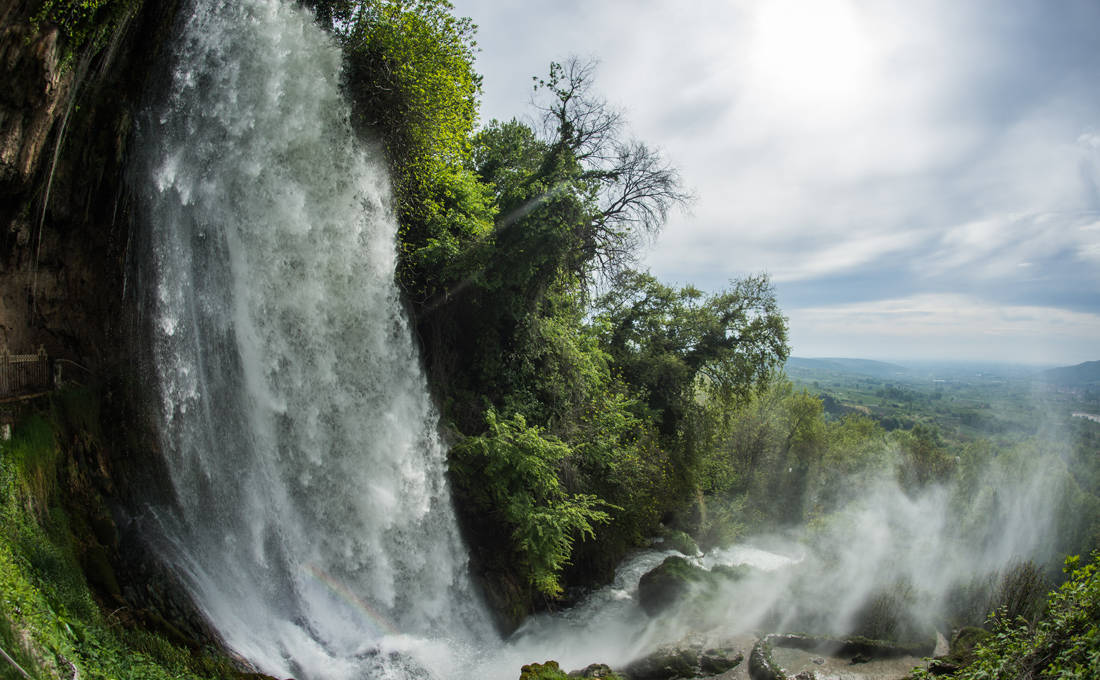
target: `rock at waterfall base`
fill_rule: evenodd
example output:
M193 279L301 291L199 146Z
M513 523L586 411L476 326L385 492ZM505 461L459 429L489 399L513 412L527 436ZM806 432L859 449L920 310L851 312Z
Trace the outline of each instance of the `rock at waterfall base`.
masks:
M704 649L700 646L669 646L660 648L651 654L630 664L625 670L625 675L632 680L666 680L709 677L721 674L737 666L743 661L744 655L738 650L726 648L718 648Z

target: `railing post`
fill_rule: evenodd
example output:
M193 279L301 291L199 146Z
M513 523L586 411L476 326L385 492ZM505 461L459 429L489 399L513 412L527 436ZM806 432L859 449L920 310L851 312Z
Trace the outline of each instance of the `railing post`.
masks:
M11 370L10 353L6 345L0 353L0 394L8 394L11 390L11 378L10 374Z
M44 345L40 345L37 354L38 361L36 363L35 377L37 385L45 389L49 390L51 386L51 373L49 370L49 359Z
M0 349L0 397L6 398L13 397L19 398L32 394L53 389L55 384L60 384L61 372L60 365L52 361L44 346L40 346L36 353L13 355L6 346Z

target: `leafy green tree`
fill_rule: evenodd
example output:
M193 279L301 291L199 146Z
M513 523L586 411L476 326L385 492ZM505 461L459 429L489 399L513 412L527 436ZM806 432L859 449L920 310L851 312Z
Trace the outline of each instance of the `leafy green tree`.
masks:
M424 301L454 277L454 261L461 252L490 232L494 213L487 189L474 177L468 163L482 80L473 67L476 28L469 19L454 17L452 4L446 0L309 0L318 20L338 36L346 56L344 84L353 104L355 125L368 136L381 142L392 170L401 232L401 255L399 279L414 299Z
M563 64L551 63L549 77L536 80L536 90L540 95L543 126L538 131L518 121L492 122L474 138L473 166L481 180L491 187L499 210L494 230L492 255L483 260L488 284L498 301L516 318L533 310L544 295L553 290L566 290L583 299L591 281L623 268L633 260L636 245L661 229L671 209L689 200L676 171L655 151L628 136L622 117L593 92L595 65L572 59Z
M740 517L733 520L753 525L798 523L805 519L805 506L815 499L814 487L830 440L821 400L802 390L796 390L783 375L773 375L766 386L745 399L722 403L718 401L717 431L712 444L703 452L698 475L699 487L708 499L708 508L717 509L723 506L738 506ZM714 521L708 541L718 541L729 532ZM714 394L709 399L720 400L720 395Z
M818 517L842 504L850 495L868 487L876 480L890 471L891 459L885 440L886 432L872 418L863 415L853 414L827 424L827 443L819 465L815 471L806 502L807 519Z
M595 321L603 344L622 379L644 393L664 435L675 434L689 405L694 402L697 379L723 395L744 398L755 388L764 384L773 369L781 365L788 355L786 319L781 315L768 278L762 275L734 281L729 289L710 296L691 286L677 290L661 284L649 274L628 269L616 276L610 290L597 301Z
M688 201L690 196L682 187L678 172L655 150L626 134L623 116L593 91L593 81L597 63L573 57L563 62L551 62L548 78L535 80L535 89L548 95L538 107L543 115L543 139L550 149L544 160L544 173L568 168L567 179L574 183L576 192L587 197L589 208L584 219L577 222L573 234L573 272L585 280L592 274L609 275L631 263L640 243L660 230L672 209Z
M891 440L898 446L901 457L898 468L899 481L904 489L911 491L917 490L931 483L945 481L951 473L954 465L954 458L948 455L939 432L934 426L923 425L918 423L909 430L896 430L891 433Z
M609 507L591 494L566 493L558 479L559 467L570 454L569 447L556 438L545 436L540 428L529 426L520 414L503 421L491 410L486 413L488 432L484 435L466 438L452 449L454 473L467 490L478 489L470 495L481 511L497 516L510 529L511 549L531 585L547 596L557 596L562 591L558 576L568 561L575 539L594 537L594 524L607 522L610 517L603 507Z
M347 86L354 101L359 122L381 133L383 144L403 182L426 183L436 163L463 165L467 157L470 135L476 122L481 78L473 69L476 28L468 18L455 18L452 4L444 0L363 0L341 10L334 28L348 55Z

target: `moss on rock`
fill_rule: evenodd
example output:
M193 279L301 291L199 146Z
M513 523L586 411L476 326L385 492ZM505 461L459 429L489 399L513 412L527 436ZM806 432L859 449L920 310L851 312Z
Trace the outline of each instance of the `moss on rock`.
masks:
M658 547L664 549L675 550L687 556L697 556L700 552L699 546L691 536L685 532L676 530L670 530L661 538L661 542Z
M524 665L521 669L519 680L568 680L569 676L561 670L557 661L549 660L541 664L535 663Z
M787 677L781 668L773 661L771 645L765 640L760 640L752 648L749 659L749 675L752 680L787 680Z
M722 584L742 579L752 570L748 567L719 565L710 570L697 566L685 558L677 556L669 556L657 567L643 575L639 582L638 599L640 606L651 616L657 616L675 604L680 603L694 597L709 595L718 589Z
M639 603L649 615L655 616L687 597L696 585L704 582L706 571L693 565L682 557L673 556L665 559L659 566L643 575L639 583L638 592Z

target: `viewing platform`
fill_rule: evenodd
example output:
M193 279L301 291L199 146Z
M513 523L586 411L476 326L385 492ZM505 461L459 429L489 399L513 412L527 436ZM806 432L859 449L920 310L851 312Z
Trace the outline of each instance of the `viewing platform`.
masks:
M43 346L34 354L13 354L5 347L0 352L0 439L6 440L10 439L14 416L12 410L2 405L37 397L48 393L61 382L59 373L60 364L51 360Z
M0 352L0 403L7 401L28 398L50 391L56 385L54 364L50 359L44 347L40 347L35 354L13 354L5 347Z

